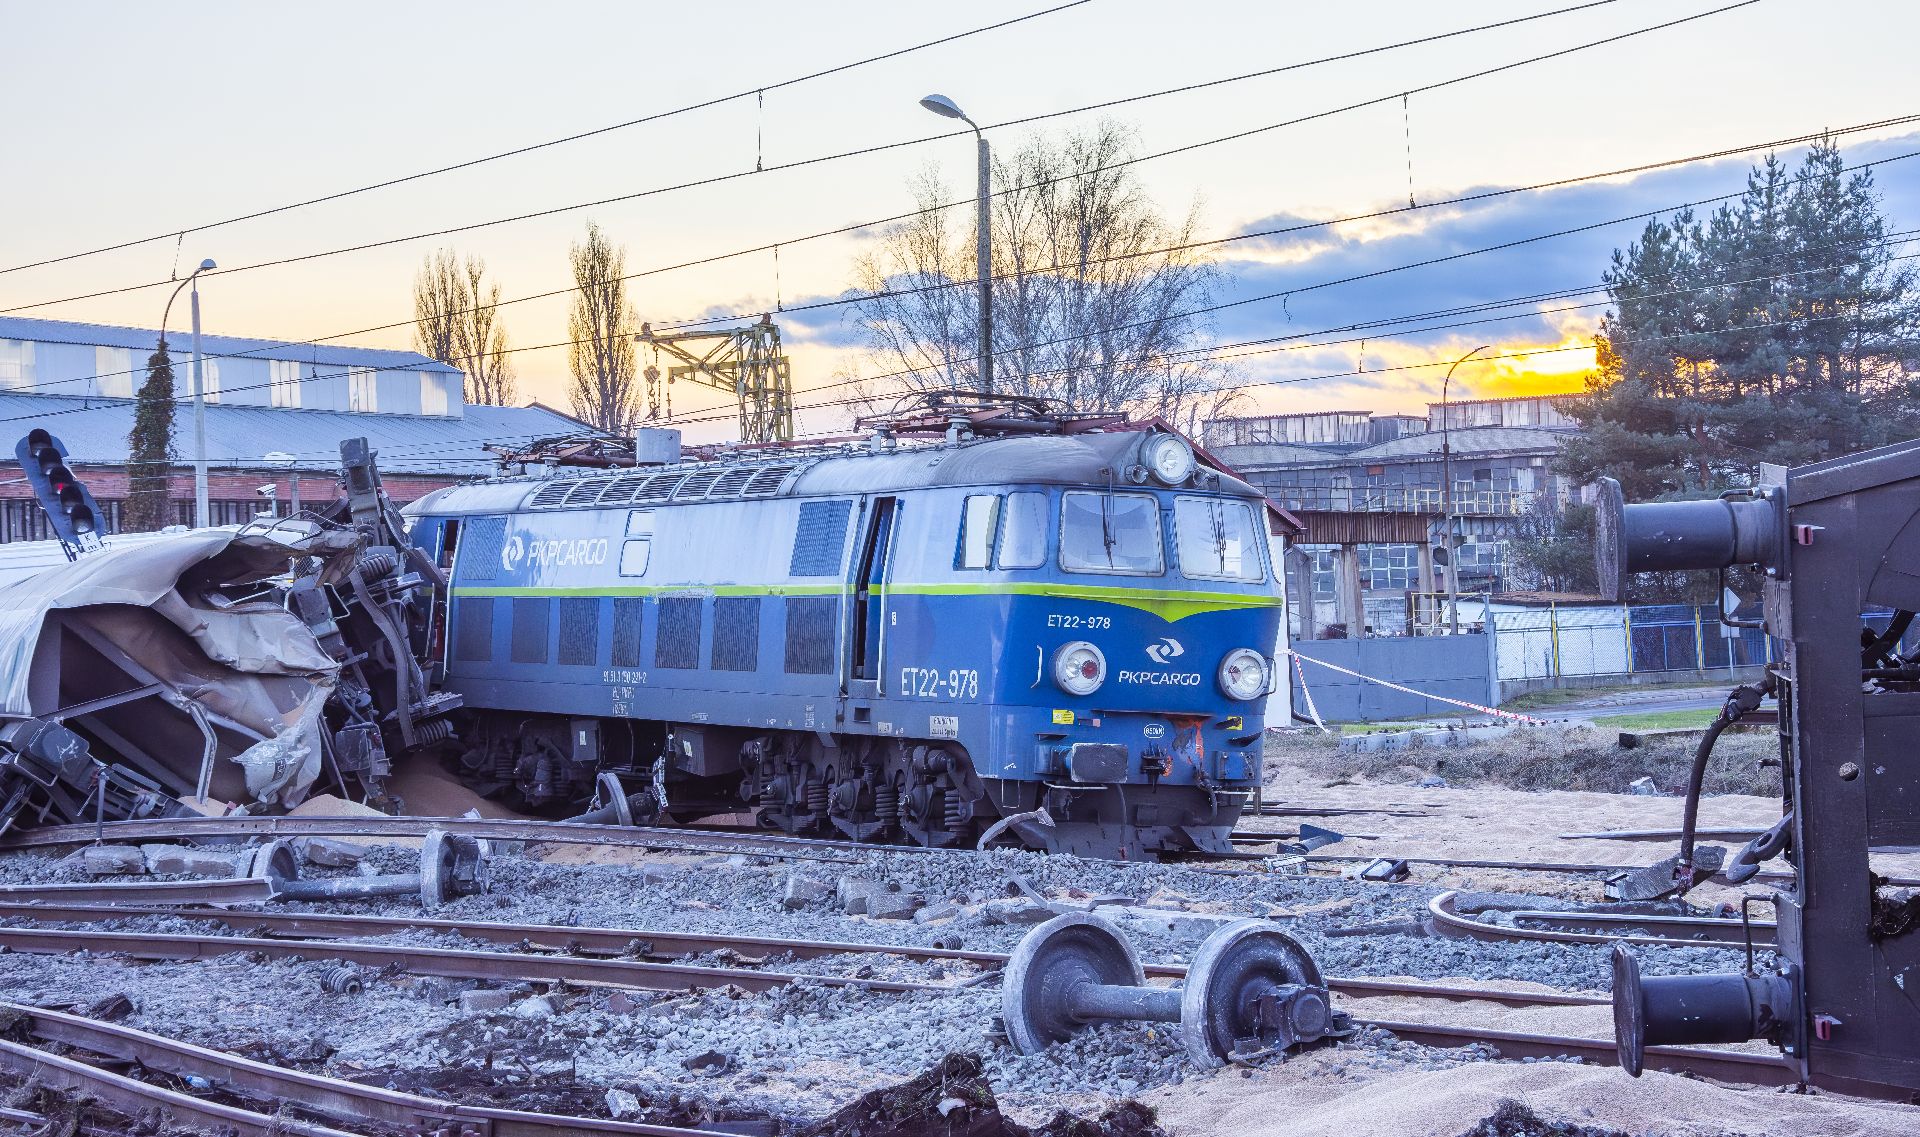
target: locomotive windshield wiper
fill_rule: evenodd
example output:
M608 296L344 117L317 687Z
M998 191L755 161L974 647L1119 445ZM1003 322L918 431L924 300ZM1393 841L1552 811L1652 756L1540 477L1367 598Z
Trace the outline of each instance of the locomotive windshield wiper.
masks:
M1109 485L1101 497L1101 515L1103 544L1107 567L1114 567L1114 550L1117 542L1112 523L1113 483L1114 472L1108 468L1107 475Z

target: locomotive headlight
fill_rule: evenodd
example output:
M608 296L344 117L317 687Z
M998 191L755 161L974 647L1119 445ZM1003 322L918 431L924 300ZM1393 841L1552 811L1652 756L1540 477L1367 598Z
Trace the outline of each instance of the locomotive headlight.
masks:
M1195 457L1193 451L1182 439L1170 434L1158 434L1149 439L1143 447L1142 457L1146 466L1156 479L1169 486L1183 484L1192 474L1195 468Z
M1056 650L1053 661L1054 678L1058 686L1070 694L1080 696L1090 695L1103 684L1107 673L1107 665L1103 654L1094 644L1084 641L1073 641Z
M1255 699L1266 692L1269 679L1269 665L1261 654L1251 649L1242 648L1232 651L1223 659L1218 672L1218 682L1223 693L1232 698L1243 701Z

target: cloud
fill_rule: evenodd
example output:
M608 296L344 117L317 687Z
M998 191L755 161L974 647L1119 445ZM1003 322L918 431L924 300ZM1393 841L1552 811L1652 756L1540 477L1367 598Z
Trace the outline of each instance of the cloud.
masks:
M1294 230L1219 248L1223 283L1217 301L1235 304L1213 314L1213 330L1221 343L1297 335L1314 342L1365 337L1367 330L1338 331L1384 319L1598 285L1613 252L1638 237L1651 213L1669 214L1676 205L1742 191L1750 161L1730 159L1649 173L1332 226L1298 229L1314 219L1282 211L1243 226L1241 233ZM1320 351L1277 352L1233 361L1242 380L1287 380L1354 369L1361 356L1380 367L1454 358L1480 343L1492 343L1500 356L1532 351L1528 359L1498 359L1457 373L1456 384L1476 394L1516 394L1575 389L1593 361L1586 345L1605 307L1548 312L1605 298L1598 295L1430 320L1434 325L1484 320L1467 326L1388 337L1395 329L1376 328L1368 341ZM1259 391L1260 401L1319 402L1329 395L1397 392L1407 399L1438 396L1440 368L1313 380ZM1920 225L1920 157L1876 167L1873 175L1892 229ZM1842 146L1847 165L1885 161L1920 150L1920 134ZM1797 165L1804 149L1781 154L1790 169ZM1451 196L1467 196L1499 187L1474 187ZM1718 207L1711 202L1695 209L1702 218Z

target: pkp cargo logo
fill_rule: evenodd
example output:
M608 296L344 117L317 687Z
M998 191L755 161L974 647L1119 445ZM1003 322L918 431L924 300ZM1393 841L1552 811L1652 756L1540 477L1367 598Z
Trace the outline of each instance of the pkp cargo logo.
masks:
M509 572L515 571L526 556L526 545L522 537L518 534L514 534L503 546L501 556L502 564L505 570Z
M1164 665L1170 663L1174 659L1184 654L1184 647L1176 640L1170 637L1164 637L1157 642L1145 648L1146 654L1156 663Z

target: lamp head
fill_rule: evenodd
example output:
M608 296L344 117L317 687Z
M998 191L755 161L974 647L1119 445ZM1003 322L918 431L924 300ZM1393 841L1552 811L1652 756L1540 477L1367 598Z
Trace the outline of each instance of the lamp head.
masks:
M217 268L215 261L209 258L202 261L199 267L199 271L209 271Z
M965 120L966 116L959 106L950 99L943 95L935 93L923 97L919 102L922 107L945 118Z

